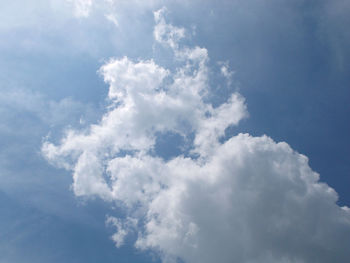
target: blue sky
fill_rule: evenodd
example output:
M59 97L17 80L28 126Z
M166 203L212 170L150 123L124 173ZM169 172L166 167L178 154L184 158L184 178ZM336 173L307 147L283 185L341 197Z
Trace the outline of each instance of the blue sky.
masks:
M221 1L214 3L207 1L59 1L5 1L0 2L0 117L0 158L0 262L172 262L227 262L234 257L240 262L319 262L344 261L350 258L349 252L344 249L350 238L349 213L343 206L350 206L350 143L349 106L350 62L349 3L345 1ZM312 170L320 174L320 181L334 189L339 197L315 179ZM282 228L271 230L273 234L260 230L271 226L272 222ZM297 238L304 240L303 232L309 235L299 248ZM98 177L100 165L107 169ZM167 203L172 210L163 215ZM297 152L308 157L308 165L301 156ZM246 228L248 233L237 231L241 227ZM169 101L161 103L160 94ZM246 251L240 255L242 242ZM308 194L300 194L306 186ZM144 100L134 94L144 94ZM284 194L290 191L294 198ZM227 224L226 231L219 227ZM251 134L247 138L239 133Z

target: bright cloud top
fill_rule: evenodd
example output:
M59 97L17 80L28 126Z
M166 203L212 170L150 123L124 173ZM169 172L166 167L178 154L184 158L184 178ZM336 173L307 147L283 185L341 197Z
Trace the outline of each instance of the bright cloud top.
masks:
M226 141L220 140L228 127L238 124L247 114L244 98L236 92L220 106L214 108L206 99L209 92L209 74L207 49L198 47L182 47L181 40L185 35L185 30L166 23L164 15L165 8L155 12L155 41L171 49L178 67L172 71L156 64L153 60L133 61L128 58L112 59L101 68L100 72L109 86L108 98L112 102L100 122L83 131L69 130L58 146L47 141L43 144L42 152L51 163L72 171L74 193L78 196L97 196L107 201L116 203L125 209L127 216L123 218L108 217L107 222L115 226L117 231L112 238L118 247L123 244L126 236L131 233L136 233L135 246L140 249L158 251L164 262L176 262L178 258L190 263L235 262L256 263L277 262L346 262L350 260L348 249L350 242L350 208L337 206L337 193L325 184L319 182L319 175L311 170L306 157L293 151L286 143L276 143L268 136L254 137L247 134L239 134ZM190 150L168 161L156 155L154 150L157 138L166 133L174 133L183 137ZM229 72L226 67L222 75Z

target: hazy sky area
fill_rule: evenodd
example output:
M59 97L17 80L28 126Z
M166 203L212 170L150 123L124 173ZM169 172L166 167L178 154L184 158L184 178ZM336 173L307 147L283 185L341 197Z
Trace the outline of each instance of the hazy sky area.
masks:
M158 0L0 0L0 263L82 262L185 263L307 263L350 262L350 106L350 1L302 0L229 0L214 1Z

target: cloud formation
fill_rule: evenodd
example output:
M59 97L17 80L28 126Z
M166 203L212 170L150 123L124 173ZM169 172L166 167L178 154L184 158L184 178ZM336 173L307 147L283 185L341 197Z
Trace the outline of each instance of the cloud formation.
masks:
M99 123L92 125L86 131L70 130L57 146L47 140L42 147L42 152L49 162L72 171L74 193L78 196L96 196L118 205L125 210L126 218L108 217L107 222L115 226L117 231L113 238L118 248L130 232L137 233L135 246L142 250L150 249L158 252L164 262L176 262L179 258L187 263L238 262L251 263L260 262L347 262L350 258L348 247L350 243L350 208L337 206L337 193L325 184L319 182L319 175L311 170L306 157L292 150L286 142L277 143L267 136L253 137L247 134L238 134L225 141L223 137L227 128L236 125L248 115L244 98L235 92L222 104L216 107L208 102L209 84L208 52L205 48L183 46L180 41L185 35L185 30L165 22L165 8L154 13L155 21L154 37L158 44L166 46L172 50L177 67L173 70L164 68L152 60L133 61L126 57L110 60L99 70L109 87L108 98L111 104ZM155 149L157 138L167 133L183 136L189 150L168 161L156 154ZM225 64L224 75L230 72Z
M72 5L74 11L75 17L89 17L91 13L95 10L102 9L111 11L111 10L125 7L126 6L131 6L140 8L149 9L161 4L162 1L156 0L150 0L146 1L140 0L131 0L127 1L115 0L65 0ZM107 19L111 21L111 15L108 15ZM115 17L113 21L114 24Z

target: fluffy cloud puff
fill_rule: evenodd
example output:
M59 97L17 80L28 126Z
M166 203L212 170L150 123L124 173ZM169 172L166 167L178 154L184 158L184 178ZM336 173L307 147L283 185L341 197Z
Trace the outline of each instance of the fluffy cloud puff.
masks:
M350 260L348 248L350 241L350 208L337 206L337 193L325 184L319 182L319 175L311 170L306 157L293 151L286 142L277 143L267 136L253 137L247 134L239 134L225 141L220 140L228 127L238 124L247 114L244 98L236 92L220 106L214 107L205 99L208 91L208 55L206 49L198 47L182 47L180 41L185 35L184 29L167 24L164 17L165 9L155 12L156 24L154 34L156 42L172 49L175 59L180 66L171 71L156 64L153 60L133 61L127 58L112 59L101 68L100 72L110 87L108 95L111 104L101 121L84 131L69 130L58 146L47 141L42 146L43 155L53 164L71 170L73 175L73 190L77 196L97 196L107 201L116 203L125 209L127 218L108 217L107 222L115 226L117 231L112 238L119 248L130 231L136 233L135 247L144 250L152 249L158 252L164 262L175 262L179 259L187 263L238 262L250 263L279 262L346 262ZM185 138L190 150L168 161L156 155L154 149L158 137L165 133L175 133Z

